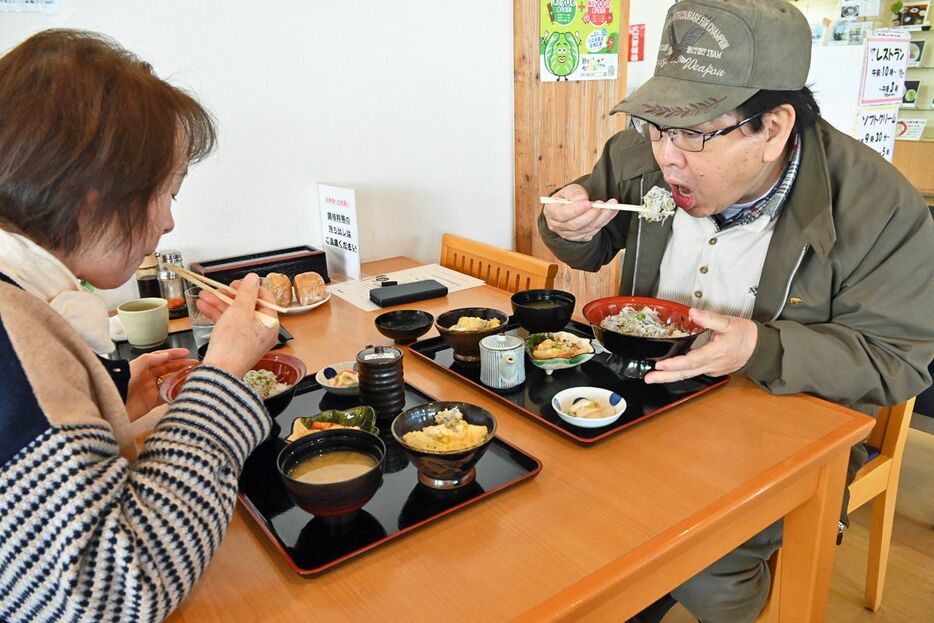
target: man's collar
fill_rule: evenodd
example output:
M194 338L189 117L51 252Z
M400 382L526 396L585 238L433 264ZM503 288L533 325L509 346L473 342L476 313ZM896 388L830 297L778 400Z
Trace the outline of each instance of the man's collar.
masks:
M802 152L798 178L790 193L783 211L788 213L784 216L793 218L814 250L824 258L828 255L836 240L836 233L833 220L829 170L822 136L827 122L821 119L816 125L802 132Z

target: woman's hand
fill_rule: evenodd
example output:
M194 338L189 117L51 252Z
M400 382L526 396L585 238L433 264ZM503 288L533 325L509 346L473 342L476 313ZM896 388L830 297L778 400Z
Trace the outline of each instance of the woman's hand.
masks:
M184 348L173 348L144 354L129 362L130 374L126 407L130 422L138 419L162 403L159 393L162 378L189 365L197 364L197 361L189 359L189 351Z
M202 290L198 303L198 309L216 323L214 327L203 363L224 369L240 379L266 353L275 345L278 334L278 322L272 327L267 327L255 317L254 310L278 318L276 312L262 307L256 308L259 297L275 304L275 298L269 291L259 286L259 277L254 273L250 273L241 281L236 281L231 285L238 290L234 303L228 306L209 291Z
M566 240L582 242L590 241L593 237L617 215L616 211L592 207L587 191L583 186L576 184L570 184L554 194L555 198L564 199L574 202L570 204L546 204L542 210L549 229ZM618 203L615 198L604 202L610 204Z

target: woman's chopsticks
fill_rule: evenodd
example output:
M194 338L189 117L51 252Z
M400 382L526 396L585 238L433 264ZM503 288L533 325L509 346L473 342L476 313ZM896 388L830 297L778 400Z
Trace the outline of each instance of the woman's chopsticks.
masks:
M594 208L618 210L619 211L627 211L643 213L650 210L644 206L640 206L629 204L616 204L600 202L591 202L591 206ZM565 199L550 197L540 197L541 204L553 204L568 205L576 202Z
M169 264L172 270L180 275L193 284L204 289L212 292L223 302L229 305L234 303L233 299L227 293L236 295L236 291L233 287L188 270L178 265ZM272 328L278 325L278 319L262 313L257 310L255 312L258 319L266 326ZM263 299L257 299L257 304L268 309L281 313L286 311L283 307L267 301Z

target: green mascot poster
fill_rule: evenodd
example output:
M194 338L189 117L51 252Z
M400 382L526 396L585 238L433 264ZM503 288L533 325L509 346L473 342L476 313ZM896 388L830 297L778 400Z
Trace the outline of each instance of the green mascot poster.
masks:
M541 0L540 35L540 75L543 82L578 80L616 79L618 75L620 39L619 32L620 0Z

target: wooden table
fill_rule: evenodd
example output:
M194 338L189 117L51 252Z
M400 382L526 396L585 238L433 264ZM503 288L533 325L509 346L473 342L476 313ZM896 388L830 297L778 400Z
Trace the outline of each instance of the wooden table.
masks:
M872 418L810 396L773 397L743 378L628 429L592 447L581 447L411 355L404 361L406 381L441 399L462 400L482 405L497 415L499 435L544 462L543 471L535 478L364 555L321 576L307 580L293 573L243 509L235 511L231 528L202 579L169 620L175 623L254 621L380 621L624 620L780 517L786 517L780 610L784 621L821 621L827 594L849 447L869 434ZM330 362L352 359L364 345L392 343L377 333L372 320L379 312L365 313L336 296L329 303L304 315L283 317L283 324L296 338L283 350L303 358L311 372ZM508 293L485 286L410 305L436 314L461 306L491 306L510 312ZM414 266L413 260L395 258L366 264L365 272L377 274Z

